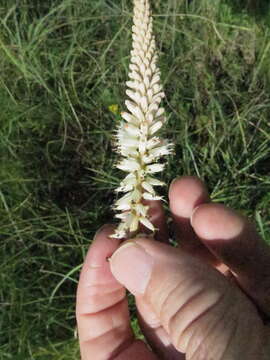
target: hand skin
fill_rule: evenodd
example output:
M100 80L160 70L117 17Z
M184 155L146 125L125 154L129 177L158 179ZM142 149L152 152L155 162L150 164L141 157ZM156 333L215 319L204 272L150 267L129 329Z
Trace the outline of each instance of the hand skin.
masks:
M107 225L98 231L88 253L81 273L78 287L76 312L81 353L82 360L132 360L173 359L185 360L265 360L270 358L270 330L266 323L265 319L270 316L270 249L258 235L254 227L247 219L222 205L211 203L205 185L196 177L182 177L172 182L169 192L170 208L180 246L176 248L169 245L165 219L161 203L157 202L150 203L152 221L159 230L155 239L143 237L120 244L120 240L108 238L113 231L113 225ZM135 339L131 328L126 293L126 289L135 295L139 322L148 344Z

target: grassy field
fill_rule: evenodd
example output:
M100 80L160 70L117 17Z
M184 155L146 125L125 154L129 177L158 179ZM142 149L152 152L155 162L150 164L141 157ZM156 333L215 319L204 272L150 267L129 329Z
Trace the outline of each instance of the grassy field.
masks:
M123 108L131 41L130 35L132 0L0 0L0 7L0 290L0 360L27 360L78 359L77 342L74 338L75 321L74 312L76 286L81 264L93 235L99 226L111 220L113 216L110 206L114 198L113 190L122 175L114 166L115 156L112 152L112 133L120 117L114 110ZM221 202L240 210L254 219L262 236L270 241L270 52L270 8L267 1L259 1L259 6L251 1L222 0L165 1L157 0L153 2L154 22L160 54L160 64L167 97L165 103L169 119L164 134L176 144L176 155L170 159L167 171L161 176L168 183L176 176L195 173L207 182L214 201Z

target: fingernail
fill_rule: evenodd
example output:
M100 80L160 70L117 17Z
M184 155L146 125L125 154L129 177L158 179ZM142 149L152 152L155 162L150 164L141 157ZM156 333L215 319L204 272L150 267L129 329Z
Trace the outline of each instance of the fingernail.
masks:
M177 177L173 179L170 185L171 186L172 185L180 179L180 177Z
M196 211L199 207L200 206L198 206L194 208L191 215L190 220L192 227L193 225L193 219L195 218L193 218Z
M171 182L169 187L169 191L168 196L170 200L171 198L171 194L173 185L181 178L179 177L174 178Z
M104 224L106 225L102 225L97 231L94 236L93 241L96 240L97 236L98 236L106 230L110 230L111 233L113 233L114 225L112 224Z
M150 279L154 263L153 258L139 245L133 241L127 243L119 248L113 255L110 260L111 271L116 279L129 290L132 294L144 294Z

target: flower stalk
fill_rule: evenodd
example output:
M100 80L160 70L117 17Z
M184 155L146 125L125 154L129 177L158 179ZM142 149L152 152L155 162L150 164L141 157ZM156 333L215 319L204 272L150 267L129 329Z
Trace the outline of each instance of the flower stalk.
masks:
M157 136L157 132L162 128L166 120L164 107L160 107L161 102L165 95L160 82L160 71L157 65L156 43L153 33L153 20L151 14L149 0L134 0L134 12L132 32L133 46L131 53L129 80L126 84L127 88L126 93L129 99L125 101L127 111L121 114L122 120L115 136L117 152L121 154L121 159L116 166L127 174L115 191L126 194L115 202L114 211L121 212L116 215L121 221L115 232L112 236L117 238L134 237L138 231L140 224L154 232L155 228L149 219L148 213L149 207L144 200L159 200L163 199L156 194L154 187L166 185L152 175L164 171L165 164L160 162L161 158L172 153L173 147L168 141Z

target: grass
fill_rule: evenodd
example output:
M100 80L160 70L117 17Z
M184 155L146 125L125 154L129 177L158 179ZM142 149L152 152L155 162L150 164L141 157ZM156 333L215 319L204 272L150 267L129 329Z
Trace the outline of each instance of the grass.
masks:
M113 165L116 156L112 152L111 137L119 117L110 110L112 105L123 107L130 48L131 0L80 0L30 1L2 0L0 6L0 70L0 235L0 360L21 360L71 359L79 358L77 342L74 338L75 319L74 315L75 291L80 268L91 239L99 226L111 220L113 215L109 206L114 200L113 190L122 175ZM219 201L240 210L255 220L259 231L266 240L270 241L270 176L270 96L270 48L269 33L270 15L268 1L255 2L226 0L158 1L153 2L155 31L158 36L161 68L167 96L165 104L169 117L168 126L162 131L176 143L176 155L172 157L163 178L168 183L176 176L184 174L198 175L207 182L214 201Z

